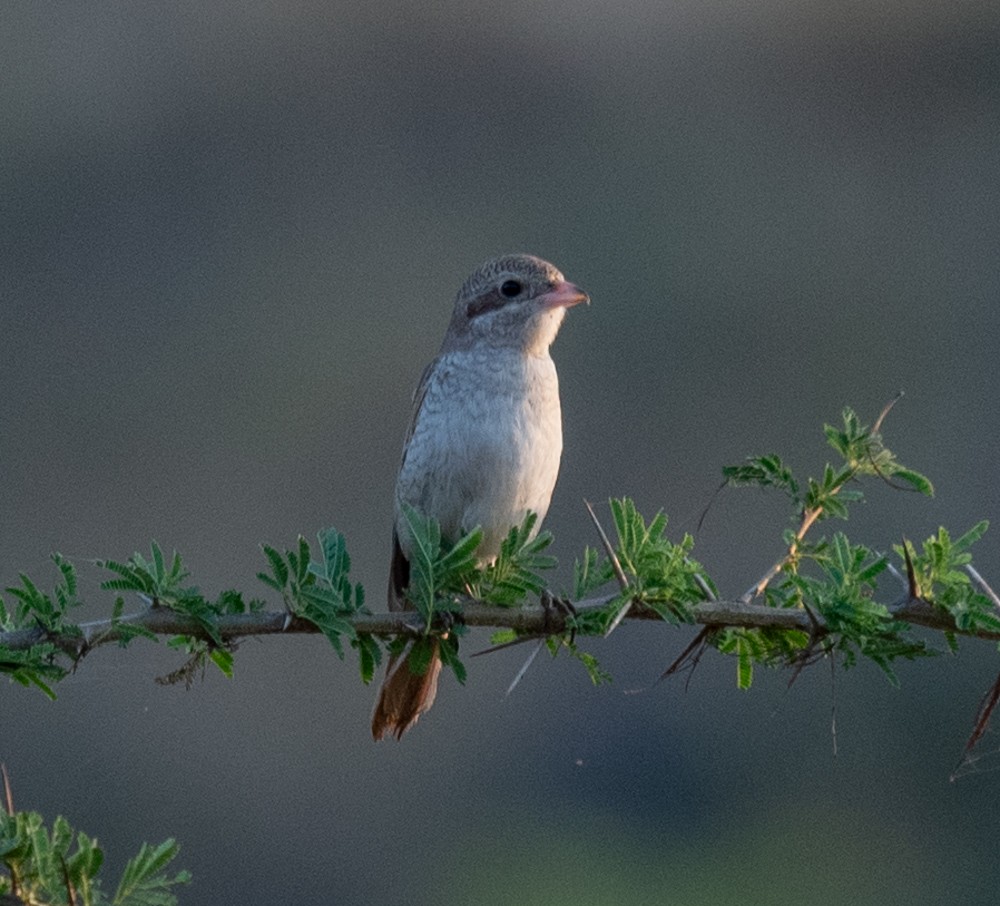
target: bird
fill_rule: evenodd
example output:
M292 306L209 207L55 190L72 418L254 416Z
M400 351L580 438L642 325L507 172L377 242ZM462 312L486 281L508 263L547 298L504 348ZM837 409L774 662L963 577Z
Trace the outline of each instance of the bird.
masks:
M569 307L590 301L589 296L547 261L524 253L492 258L472 272L458 291L447 330L438 354L425 369L414 394L412 413L396 482L388 597L390 611L413 609L406 596L410 570L411 542L403 512L404 504L439 522L442 539L453 543L478 526L483 534L476 556L483 565L495 559L510 528L521 524L529 511L536 514L535 533L546 515L557 479L562 451L562 422L557 372L549 351ZM400 739L434 703L441 665L436 638L431 640L430 662L425 669L413 669L407 652L390 660L372 718L372 735L377 741L390 734Z

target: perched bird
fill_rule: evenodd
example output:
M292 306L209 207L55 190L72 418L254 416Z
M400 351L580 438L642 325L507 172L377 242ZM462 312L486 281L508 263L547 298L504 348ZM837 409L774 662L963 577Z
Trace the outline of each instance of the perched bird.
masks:
M536 531L547 511L559 469L562 446L562 428L557 372L548 352L569 307L589 300L588 295L570 282L551 264L530 255L513 255L488 261L471 274L458 293L448 329L437 357L426 367L414 396L413 416L405 443L395 493L395 514L388 596L389 610L408 609L410 539L401 510L403 502L440 522L443 539L453 542L478 525L484 537L477 554L483 564L494 560L510 528L521 523L529 510L537 514ZM393 733L399 739L433 703L441 664L435 641L429 667L422 673L412 670L407 656L391 659L372 720L372 733L376 740Z

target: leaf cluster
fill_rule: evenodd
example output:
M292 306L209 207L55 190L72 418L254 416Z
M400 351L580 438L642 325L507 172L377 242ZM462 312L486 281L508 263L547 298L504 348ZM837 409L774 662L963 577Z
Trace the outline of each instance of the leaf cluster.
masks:
M20 585L5 589L16 601L13 607L9 612L0 598L0 625L7 630L24 626L29 622L54 633L63 631L72 625L67 622L67 615L81 604L77 596L78 584L73 564L57 553L51 556L60 576L51 593L44 592L24 573L19 574Z
M839 653L845 667L853 666L860 657L874 662L894 685L898 682L890 663L899 658L911 659L935 654L923 639L914 636L909 625L895 618L888 607L876 599L879 578L888 568L888 558L861 544L853 544L844 532L835 532L832 537L810 544L800 560L767 589L766 600L769 606L803 608L815 619L814 632L762 630L741 630L742 647L734 652L741 659L737 681L741 688L748 688L752 679L752 670L747 658L762 664L806 663L816 655Z
M953 541L946 528L941 527L936 535L924 541L920 552L909 542L895 546L896 553L908 563L916 596L941 608L951 615L958 630L973 633L979 631L1000 632L1000 612L992 599L974 586L967 571L963 569L971 563L972 557L970 549L985 533L990 523L983 519ZM949 643L953 650L956 646L955 634L949 634Z
M33 812L2 813L0 817L0 856L5 872L0 872L0 894L16 895L22 902L41 905L72 902L85 906L172 906L178 902L172 888L190 882L190 875L186 870L170 875L166 870L180 849L172 838L154 847L144 843L138 854L128 862L113 895L105 894L98 876L105 857L96 840L81 832L75 832L63 817L57 817L49 830L40 814Z
M494 559L483 562L478 553L484 533L478 526L451 544L443 538L438 522L404 503L402 511L409 537L410 582L406 596L423 620L425 635L435 630L442 662L453 671L460 682L464 682L466 672L458 654L458 640L465 628L452 617L460 613L463 601L472 598L491 604L512 608L525 605L530 595L541 595L547 587L541 572L555 567L556 559L545 552L553 541L549 532L537 532L537 515L529 511L520 525L511 528ZM419 674L422 663L419 652L410 653L410 669ZM398 655L406 643L403 638L390 643L390 652Z
M477 527L452 543L443 539L440 526L437 521L404 502L401 507L409 538L409 563L410 577L406 597L423 618L426 626L430 627L441 602L452 600L458 595L466 594L479 573L476 553L483 539L483 531Z
M889 559L863 544L853 543L844 532L815 537L810 534L814 525L829 518L848 519L850 506L865 499L858 479L864 476L876 476L897 489L909 489L930 496L934 490L929 479L901 463L885 445L878 429L881 417L873 428L862 424L853 409L843 409L841 426L824 425L825 440L840 458L825 465L819 478L799 479L777 454L754 457L722 471L728 484L780 489L792 503L794 528L785 532L786 555L746 597L760 593L769 607L805 609L812 617L815 631L733 628L716 632L710 640L720 651L737 657L737 683L742 689L751 685L754 665L803 664L824 654L840 653L845 667L865 658L880 667L893 684L898 682L890 664L898 658L910 659L935 654L923 639L915 637L906 623L896 619L888 606L878 601L879 581L888 571ZM982 614L982 597L974 595L967 575L956 570L968 545L982 535L974 531L963 536L961 550L953 556L945 543L932 544L918 560L926 578L922 593L936 586L945 599L976 604L975 613ZM892 570L898 598L898 570ZM903 548L896 548L902 561Z
M838 455L839 461L825 464L820 478L811 477L802 482L776 453L750 457L740 465L723 467L724 481L731 486L751 486L780 489L792 503L796 520L847 519L849 504L863 501L864 494L854 481L862 476L877 476L890 483L895 480L903 484L898 486L929 496L933 496L933 486L926 476L903 465L885 445L878 426L865 426L851 407L842 409L840 426L825 424L823 430L828 444Z
M259 580L280 594L288 612L313 623L325 636L340 658L344 658L343 637L358 652L362 679L369 684L381 659L381 649L372 637L359 635L350 621L353 616L366 612L364 590L360 583L352 583L350 579L351 561L344 536L333 527L318 532L320 561L312 561L310 545L303 536L299 536L297 546L283 554L269 544L261 546L271 571L257 573Z
M610 598L605 608L572 616L565 633L548 639L550 653L568 652L584 666L593 682L600 683L611 679L592 654L582 651L576 643L576 635L604 635L621 609L638 602L672 623L692 621L691 606L704 598L706 581L701 566L689 557L694 540L688 535L677 545L666 539L667 516L660 512L647 524L630 499L612 500L610 504L618 541L612 556L588 548L574 569L574 597L579 600L615 579L614 561L618 560L628 577L628 587ZM549 532L536 533L537 515L531 513L508 533L495 560L484 562L476 555L483 533L477 528L450 545L444 542L437 522L405 504L402 509L411 541L409 600L423 617L428 633L434 624L436 614L458 612L465 597L514 609L540 598L552 605L543 573L556 565L556 559L546 552L553 540ZM462 628L446 622L446 631L440 634L442 659L463 680L464 672L457 657L457 638ZM517 631L507 630L494 634L493 643L503 645L519 641ZM402 650L403 643L398 640L389 648L394 654Z
M185 654L184 664L160 681L170 683L190 679L207 664L213 664L229 678L233 673L235 642L223 638L219 621L234 615L263 612L266 604L258 598L247 599L238 591L226 590L213 599L206 598L196 586L187 584L189 573L177 551L168 557L154 540L148 556L137 552L124 560L98 560L94 564L112 575L101 583L101 589L117 593L109 623L121 647L139 638L155 642L159 637L143 625L140 613L126 614L125 594L137 596L148 609L167 608L194 623L197 631L171 637L167 644ZM283 555L270 545L262 547L270 569L257 575L265 585L279 592L289 612L313 623L324 633L338 653L343 657L342 636L359 652L362 677L370 682L381 656L376 639L357 635L349 617L364 611L364 588L349 581L350 560L343 536L333 528L319 533L320 562L312 562L308 542L299 537L297 546ZM79 627L68 618L72 609L78 605L76 567L57 554L52 557L61 576L50 594L42 590L26 575L20 575L20 585L6 589L16 604L8 610L0 597L0 632L30 631L41 639L29 647L0 646L0 671L23 685L34 684L51 698L55 696L50 684L65 677L76 660L87 652ZM59 637L59 646L48 638Z
M81 604L77 596L78 587L75 567L57 552L51 558L60 576L50 593L43 591L24 573L19 574L20 584L5 589L15 602L9 610L0 596L0 631L9 632L30 627L49 633L72 637L79 635L79 630L69 618L70 612ZM33 685L51 699L56 697L49 683L60 681L68 673L68 666L60 661L64 651L48 641L40 641L25 649L17 650L0 645L0 670L23 686Z
M190 575L177 551L167 558L158 544L153 540L148 558L137 552L124 561L107 560L97 561L96 565L112 573L114 577L101 582L101 589L137 595L151 607L165 607L193 621L199 632L175 636L168 640L168 645L186 654L187 660L184 666L172 674L168 681L182 678L189 682L192 675L206 663L213 663L227 678L233 674L233 647L224 641L218 627L219 617L263 610L263 602L255 599L248 601L237 591L225 591L214 600L206 598L197 587L184 584ZM121 619L126 605L121 593L116 599L112 622L119 634L119 643L123 646L140 637L155 642L156 637L137 623Z
M512 527L503 543L496 559L482 567L473 578L469 586L474 597L502 606L517 606L523 604L531 595L540 596L547 588L541 573L556 568L557 562L555 557L545 553L554 540L549 531L536 532L537 515L529 511L521 525Z
M574 622L575 629L584 634L605 634L624 608L637 604L655 612L664 620L673 624L693 622L693 606L716 591L703 567L690 556L695 540L686 533L678 544L666 537L667 517L661 510L647 523L631 499L622 498L609 501L616 538L612 550L603 553L593 548L587 548L582 558L576 561L574 572L574 591L577 599L592 595L617 579L620 589L603 610L592 612Z

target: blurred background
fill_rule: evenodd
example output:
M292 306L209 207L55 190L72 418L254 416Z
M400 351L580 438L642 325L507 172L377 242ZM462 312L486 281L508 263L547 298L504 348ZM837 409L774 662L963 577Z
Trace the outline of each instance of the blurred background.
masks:
M392 489L412 388L443 336L455 290L482 259L516 250L547 257L592 295L592 307L572 310L553 351L561 375L566 447L550 518L563 588L582 545L597 543L581 501L631 494L647 516L664 507L673 537L696 531L696 554L728 596L744 591L777 556L788 515L780 499L750 490L723 493L698 531L724 464L775 451L806 475L828 460L821 428L850 404L869 422L899 389L907 393L884 426L888 446L937 485L932 501L874 484L844 529L876 548L1000 516L996 352L1000 313L1000 14L994 2L602 2L220 3L9 5L4 14L0 199L0 588L24 572L50 586L52 550L76 560L95 618L111 607L88 560L147 550L151 538L180 551L206 593L234 587L262 596L260 542L283 546L332 524L344 532L372 608L383 607ZM176 836L195 879L182 903L637 903L996 903L1000 733L983 741L980 761L949 783L982 695L999 669L994 645L962 642L960 655L900 666L897 690L872 666L844 672L821 663L788 688L788 673L762 672L750 693L735 689L735 664L710 653L690 680L655 681L694 632L626 624L607 642L589 644L615 682L596 689L572 660L540 658L510 698L502 696L528 649L472 660L466 688L445 676L436 706L402 743L372 744L367 726L375 693L317 637L244 642L232 682L211 671L189 691L152 682L180 662L164 645L96 651L50 701L14 685L0 691L0 747L20 808L65 815L106 847L110 882L140 843ZM978 546L979 569L1000 584L995 532ZM463 643L467 652L488 644L485 632Z

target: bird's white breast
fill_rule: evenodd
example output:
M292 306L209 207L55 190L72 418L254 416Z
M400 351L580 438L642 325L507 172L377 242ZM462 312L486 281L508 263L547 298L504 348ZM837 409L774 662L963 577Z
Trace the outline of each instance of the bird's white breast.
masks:
M551 357L493 349L456 351L442 355L427 376L425 392L403 460L397 484L397 529L405 555L409 555L407 534L399 516L399 501L404 501L440 521L444 537L451 540L479 525L485 533L480 551L484 558L493 558L511 526L521 523L528 510L538 513L540 523L547 510L558 472L562 446L561 419L557 375Z

